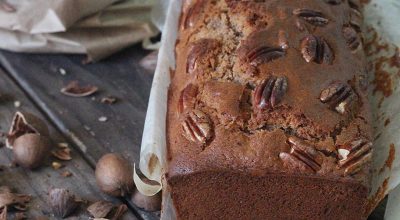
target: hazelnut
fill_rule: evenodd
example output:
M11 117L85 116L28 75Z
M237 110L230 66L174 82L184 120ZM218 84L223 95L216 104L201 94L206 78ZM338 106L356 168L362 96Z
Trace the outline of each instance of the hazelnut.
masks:
M48 138L42 136L38 134L28 133L16 138L13 144L13 153L15 162L21 166L27 168L33 169L39 167L47 156L48 154L50 144Z
M130 193L134 187L133 176L133 171L132 167L129 162L121 156L113 153L110 153L103 156L97 163L95 172L96 180L97 184L101 190L107 194L114 196L124 196Z
M162 200L160 192L152 196L146 196L141 193L136 189L134 193L133 193L131 197L131 201L137 206L140 208L145 210L146 211L151 211L149 212L157 211L161 210L161 202Z

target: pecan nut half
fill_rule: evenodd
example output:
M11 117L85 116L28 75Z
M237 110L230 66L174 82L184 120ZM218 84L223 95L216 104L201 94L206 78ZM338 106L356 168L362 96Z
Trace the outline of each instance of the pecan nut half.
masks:
M356 30L352 27L349 27L347 26L342 29L343 36L346 41L347 46L353 51L353 52L357 50L361 44L361 40Z
M257 47L250 51L247 55L247 59L250 64L254 66L255 66L259 65L263 63L267 63L271 61L279 58L284 56L285 55L285 51L281 48L277 48L265 46L261 46L263 47Z
M190 74L194 72L196 69L199 63L204 60L209 60L210 56L212 56L211 50L212 51L214 51L220 45L218 41L215 39L210 39L204 38L206 39L201 39L192 43L189 47L189 52L187 57L186 68L186 72Z
M301 52L306 62L310 62L313 61L319 64L325 63L328 64L332 64L334 59L334 55L332 50L329 45L323 38L312 35L306 35L308 36L304 37L301 43Z
M336 111L341 114L350 113L353 111L357 102L358 98L357 94L354 91L350 85L337 81L331 83L326 89L322 90L322 91L320 95L320 101L323 103L327 103L331 109Z
M262 110L265 109L270 109L276 107L282 100L287 90L288 86L288 82L286 77L284 76L275 77L277 76L271 76L263 81L260 85L256 87L253 98L253 102L256 107Z
M187 115L182 123L183 135L190 141L198 143L204 144L209 140L211 139L214 134L214 133L210 118L204 113L201 111L196 109L187 114Z
M197 20L199 20L200 15L204 6L205 1L203 0L197 0L199 1L195 1L188 9L186 14L183 19L182 25L182 29L184 30L190 28L194 26Z
M338 163L339 168L344 169L344 175L352 175L360 171L365 164L371 161L372 155L372 143L364 139L359 139L338 147L339 160Z
M187 109L193 109L196 101L196 97L198 92L198 88L197 86L192 84L193 83L189 83L181 92L180 97L178 103L178 113L182 113Z
M293 10L293 14L296 15L309 23L315 26L324 26L328 24L329 23L329 19L324 16L321 12L309 9L306 9L301 8Z
M291 146L290 154L282 152L279 156L286 166L295 166L296 168L300 168L300 170L305 171L312 172L316 172L320 170L323 159L321 153L316 150L315 147L296 137L288 137L288 141Z

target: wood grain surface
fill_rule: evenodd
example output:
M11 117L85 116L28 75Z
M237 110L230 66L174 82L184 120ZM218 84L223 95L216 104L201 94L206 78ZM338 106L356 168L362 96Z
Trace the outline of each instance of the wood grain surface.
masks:
M92 184L93 180L93 169L98 159L107 152L118 152L122 154L133 163L139 163L140 145L148 98L153 75L151 71L143 69L138 62L149 52L136 45L108 59L95 64L83 65L82 61L85 57L78 55L42 55L20 54L4 51L0 51L0 62L7 73L23 91L25 96L34 103L35 107L24 106L29 109L36 107L66 140L76 148L75 157L82 156L82 165L86 170L80 170L82 176L86 176L87 188L82 189L87 195L102 196ZM59 92L64 85L73 80L99 87L99 91L90 97L78 98L67 97ZM159 212L149 213L141 210L129 203L132 212L142 219L159 219ZM383 219L385 203L384 201L368 219L372 220ZM111 106L100 102L101 98L107 96L117 97L118 101ZM38 180L28 178L35 174L24 173L19 177L34 185ZM106 117L108 121L102 122L98 121L100 117ZM66 71L65 75L60 74L60 67ZM9 120L11 116L7 115L2 118ZM4 113L0 106L0 115ZM71 163L78 163L75 158ZM55 184L50 180L48 184ZM9 110L3 111L11 111L12 105ZM0 92L2 88L0 84Z

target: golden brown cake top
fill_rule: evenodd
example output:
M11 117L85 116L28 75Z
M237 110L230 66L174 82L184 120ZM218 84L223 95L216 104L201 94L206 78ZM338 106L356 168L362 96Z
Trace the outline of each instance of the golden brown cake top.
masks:
M372 151L369 105L366 98L367 90L367 70L360 29L362 19L358 2L345 0L273 0L261 1L202 0L198 1L185 1L181 17L179 38L176 48L177 67L172 76L168 107L168 130L169 173L173 175L208 169L225 170L234 169L261 175L267 173L285 173L360 180L366 182L369 176L369 163Z

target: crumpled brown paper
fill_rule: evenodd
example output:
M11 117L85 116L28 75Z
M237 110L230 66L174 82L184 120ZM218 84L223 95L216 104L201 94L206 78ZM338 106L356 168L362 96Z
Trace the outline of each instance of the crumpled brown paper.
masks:
M0 48L13 51L22 52L57 53L74 53L87 54L89 59L95 61L108 56L128 46L156 35L158 31L151 21L150 15L154 0L126 0L122 1L114 0L56 0L7 0L0 0L0 9ZM11 5L15 10L7 10Z

